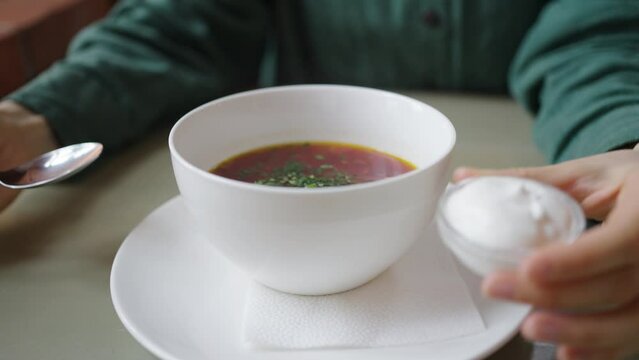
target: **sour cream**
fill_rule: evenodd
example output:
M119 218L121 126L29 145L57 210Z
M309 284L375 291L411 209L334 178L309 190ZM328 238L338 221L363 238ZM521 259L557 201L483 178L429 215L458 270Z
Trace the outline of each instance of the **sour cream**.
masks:
M451 186L443 197L438 216L438 223L443 240L464 263L481 274L485 274L493 270L516 267L520 260L535 249L555 241L569 242L575 239L585 227L585 220L582 210L576 202L566 194L554 187L528 179L512 177L479 177Z
M571 215L563 197L558 197L555 191L550 191L547 186L529 180L505 177L483 177L475 180L451 195L444 209L447 219L459 233L471 241L487 248L500 249L518 247L532 248L546 244L563 236L570 227Z

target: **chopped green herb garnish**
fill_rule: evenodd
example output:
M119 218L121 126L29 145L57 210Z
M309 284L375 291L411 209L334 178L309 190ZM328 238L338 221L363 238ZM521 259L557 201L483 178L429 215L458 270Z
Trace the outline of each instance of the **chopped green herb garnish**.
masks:
M256 184L289 187L297 187L314 188L347 185L354 183L350 176L342 172L336 171L332 165L328 164L321 165L317 170L321 170L331 169L335 170L330 176L322 176L321 172L313 173L312 169L298 162L290 161L283 167L275 170L267 177L255 181Z
M316 160L323 160L326 158L323 155L319 154L318 154L314 156Z

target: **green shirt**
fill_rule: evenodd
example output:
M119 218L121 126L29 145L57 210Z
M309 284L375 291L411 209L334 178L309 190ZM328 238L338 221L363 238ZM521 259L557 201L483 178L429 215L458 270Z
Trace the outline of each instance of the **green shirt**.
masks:
M84 141L99 141L112 150L137 139L160 121L173 121L193 107L220 96L258 86L300 83L339 83L396 89L433 89L506 92L509 88L514 97L536 116L534 137L550 161L559 161L606 151L639 139L639 1L633 0L294 0L269 1L263 0L122 0L105 20L88 28L75 38L66 58L9 97L46 117L62 144Z

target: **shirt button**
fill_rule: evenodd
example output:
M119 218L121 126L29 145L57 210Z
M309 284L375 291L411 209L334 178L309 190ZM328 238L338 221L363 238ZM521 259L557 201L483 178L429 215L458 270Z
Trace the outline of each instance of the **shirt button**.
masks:
M436 28L440 26L441 24L441 18L439 14L434 10L427 10L423 15L423 20L425 24L426 25L431 28Z

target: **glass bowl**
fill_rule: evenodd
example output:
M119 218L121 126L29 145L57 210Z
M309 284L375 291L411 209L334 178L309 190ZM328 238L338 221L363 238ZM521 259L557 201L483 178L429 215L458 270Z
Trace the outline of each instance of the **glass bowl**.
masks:
M516 246L505 248L491 248L466 237L456 228L447 215L446 207L450 198L463 188L472 184L477 178L471 178L455 184L450 184L439 201L436 222L443 242L464 265L477 274L484 276L497 270L512 270L518 267L522 260L531 254L537 247ZM560 236L552 242L560 241L566 243L572 243L585 229L586 221L583 211L578 203L571 197L562 191L552 186L528 179L509 177L493 177L502 179L506 178L518 181L532 182L550 192L566 209L568 214L571 218L570 224L567 229L563 229ZM504 217L504 221L508 221L505 214L498 214ZM480 177L484 180L489 177Z

